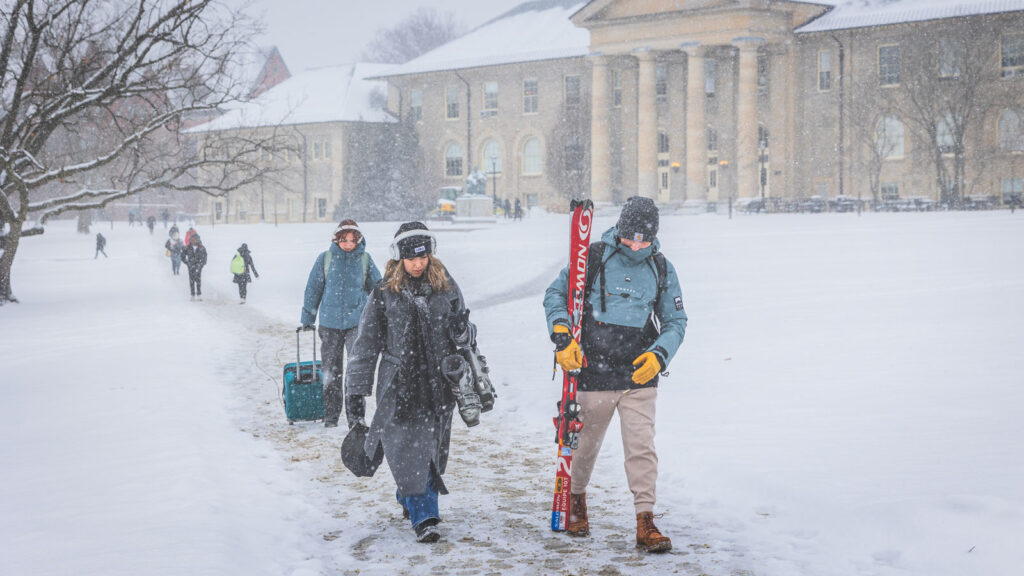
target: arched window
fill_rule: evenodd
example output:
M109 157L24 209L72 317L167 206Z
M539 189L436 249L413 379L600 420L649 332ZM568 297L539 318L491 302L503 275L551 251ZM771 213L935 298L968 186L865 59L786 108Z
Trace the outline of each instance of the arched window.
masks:
M876 149L879 156L884 159L893 158L902 158L904 155L904 127L900 119L894 116L885 116L878 123L876 130Z
M500 144L494 140L489 140L484 146L483 154L484 162L483 170L487 173L502 173L502 162Z
M523 174L532 175L541 174L543 169L541 142L535 137L531 137L525 141L523 149Z
M1015 110L1007 109L1002 114L999 119L998 128L999 150L1005 152L1020 151L1024 151L1024 113Z
M456 143L452 143L447 147L445 155L445 175L448 177L455 177L462 176L463 172L463 162L461 146Z

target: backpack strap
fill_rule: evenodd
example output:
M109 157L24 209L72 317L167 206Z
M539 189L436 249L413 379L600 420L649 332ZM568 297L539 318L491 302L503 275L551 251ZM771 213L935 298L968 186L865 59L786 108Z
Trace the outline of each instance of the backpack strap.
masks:
M653 257L657 275L657 292L654 304L654 310L656 314L659 309L662 293L667 289L667 265L665 256L660 252L656 252Z
M587 270L587 275L585 285L584 302L591 291L595 278L595 274L599 272L601 277L600 286L601 310L602 312L606 311L605 304L605 281L603 271L604 264L603 257L606 245L602 242L593 242L588 249Z
M364 291L368 293L372 290L372 286L368 290L366 286L368 275L369 259L369 255L364 251L361 256L362 269L363 279L363 285Z
M330 250L324 251L323 269L325 285L326 287L326 281L328 272L330 268L331 262L331 254Z

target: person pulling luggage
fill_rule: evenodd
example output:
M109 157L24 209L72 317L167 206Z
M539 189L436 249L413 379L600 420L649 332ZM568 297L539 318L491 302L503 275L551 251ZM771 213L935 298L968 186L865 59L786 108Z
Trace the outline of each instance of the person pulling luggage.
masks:
M349 218L340 222L334 231L329 249L319 254L309 274L306 285L300 323L305 329L312 329L319 314L319 328L324 386L323 400L325 416L324 427L337 427L343 406L344 352L351 349L355 338L360 317L370 292L382 276L366 249L366 241L357 223Z

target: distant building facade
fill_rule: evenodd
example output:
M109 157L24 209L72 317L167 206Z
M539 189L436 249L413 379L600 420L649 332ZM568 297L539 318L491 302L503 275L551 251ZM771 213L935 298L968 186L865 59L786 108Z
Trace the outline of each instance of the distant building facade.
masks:
M542 0L526 3L465 36L386 73L389 108L396 117L416 119L426 162L424 181L431 187L461 185L474 167L488 175L488 192L532 204L558 203L581 186L596 202L617 203L634 193L657 199L661 203L702 207L741 198L861 197L865 200L917 196L952 205L971 196L987 196L1000 204L1021 193L1024 173L1024 0L985 2L937 0L932 7L911 10L908 2L831 5L799 1L753 0Z
M194 219L201 224L276 222L333 222L335 208L352 185L350 150L395 120L383 109L386 87L383 82L366 80L367 76L383 72L387 65L354 64L309 70L295 75L265 91L252 101L190 131L200 152L231 161L237 150L231 142L260 143L258 156L245 159L269 170L267 176L221 196L202 195ZM201 172L197 176L201 184L210 182L213 173Z

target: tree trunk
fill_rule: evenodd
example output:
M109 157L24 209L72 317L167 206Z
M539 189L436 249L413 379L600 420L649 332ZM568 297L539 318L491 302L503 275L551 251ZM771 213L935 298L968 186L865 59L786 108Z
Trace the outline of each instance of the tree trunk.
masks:
M20 240L23 222L19 218L10 222L10 230L5 239L2 255L0 255L0 305L10 302L18 302L12 292L11 272L14 259Z

